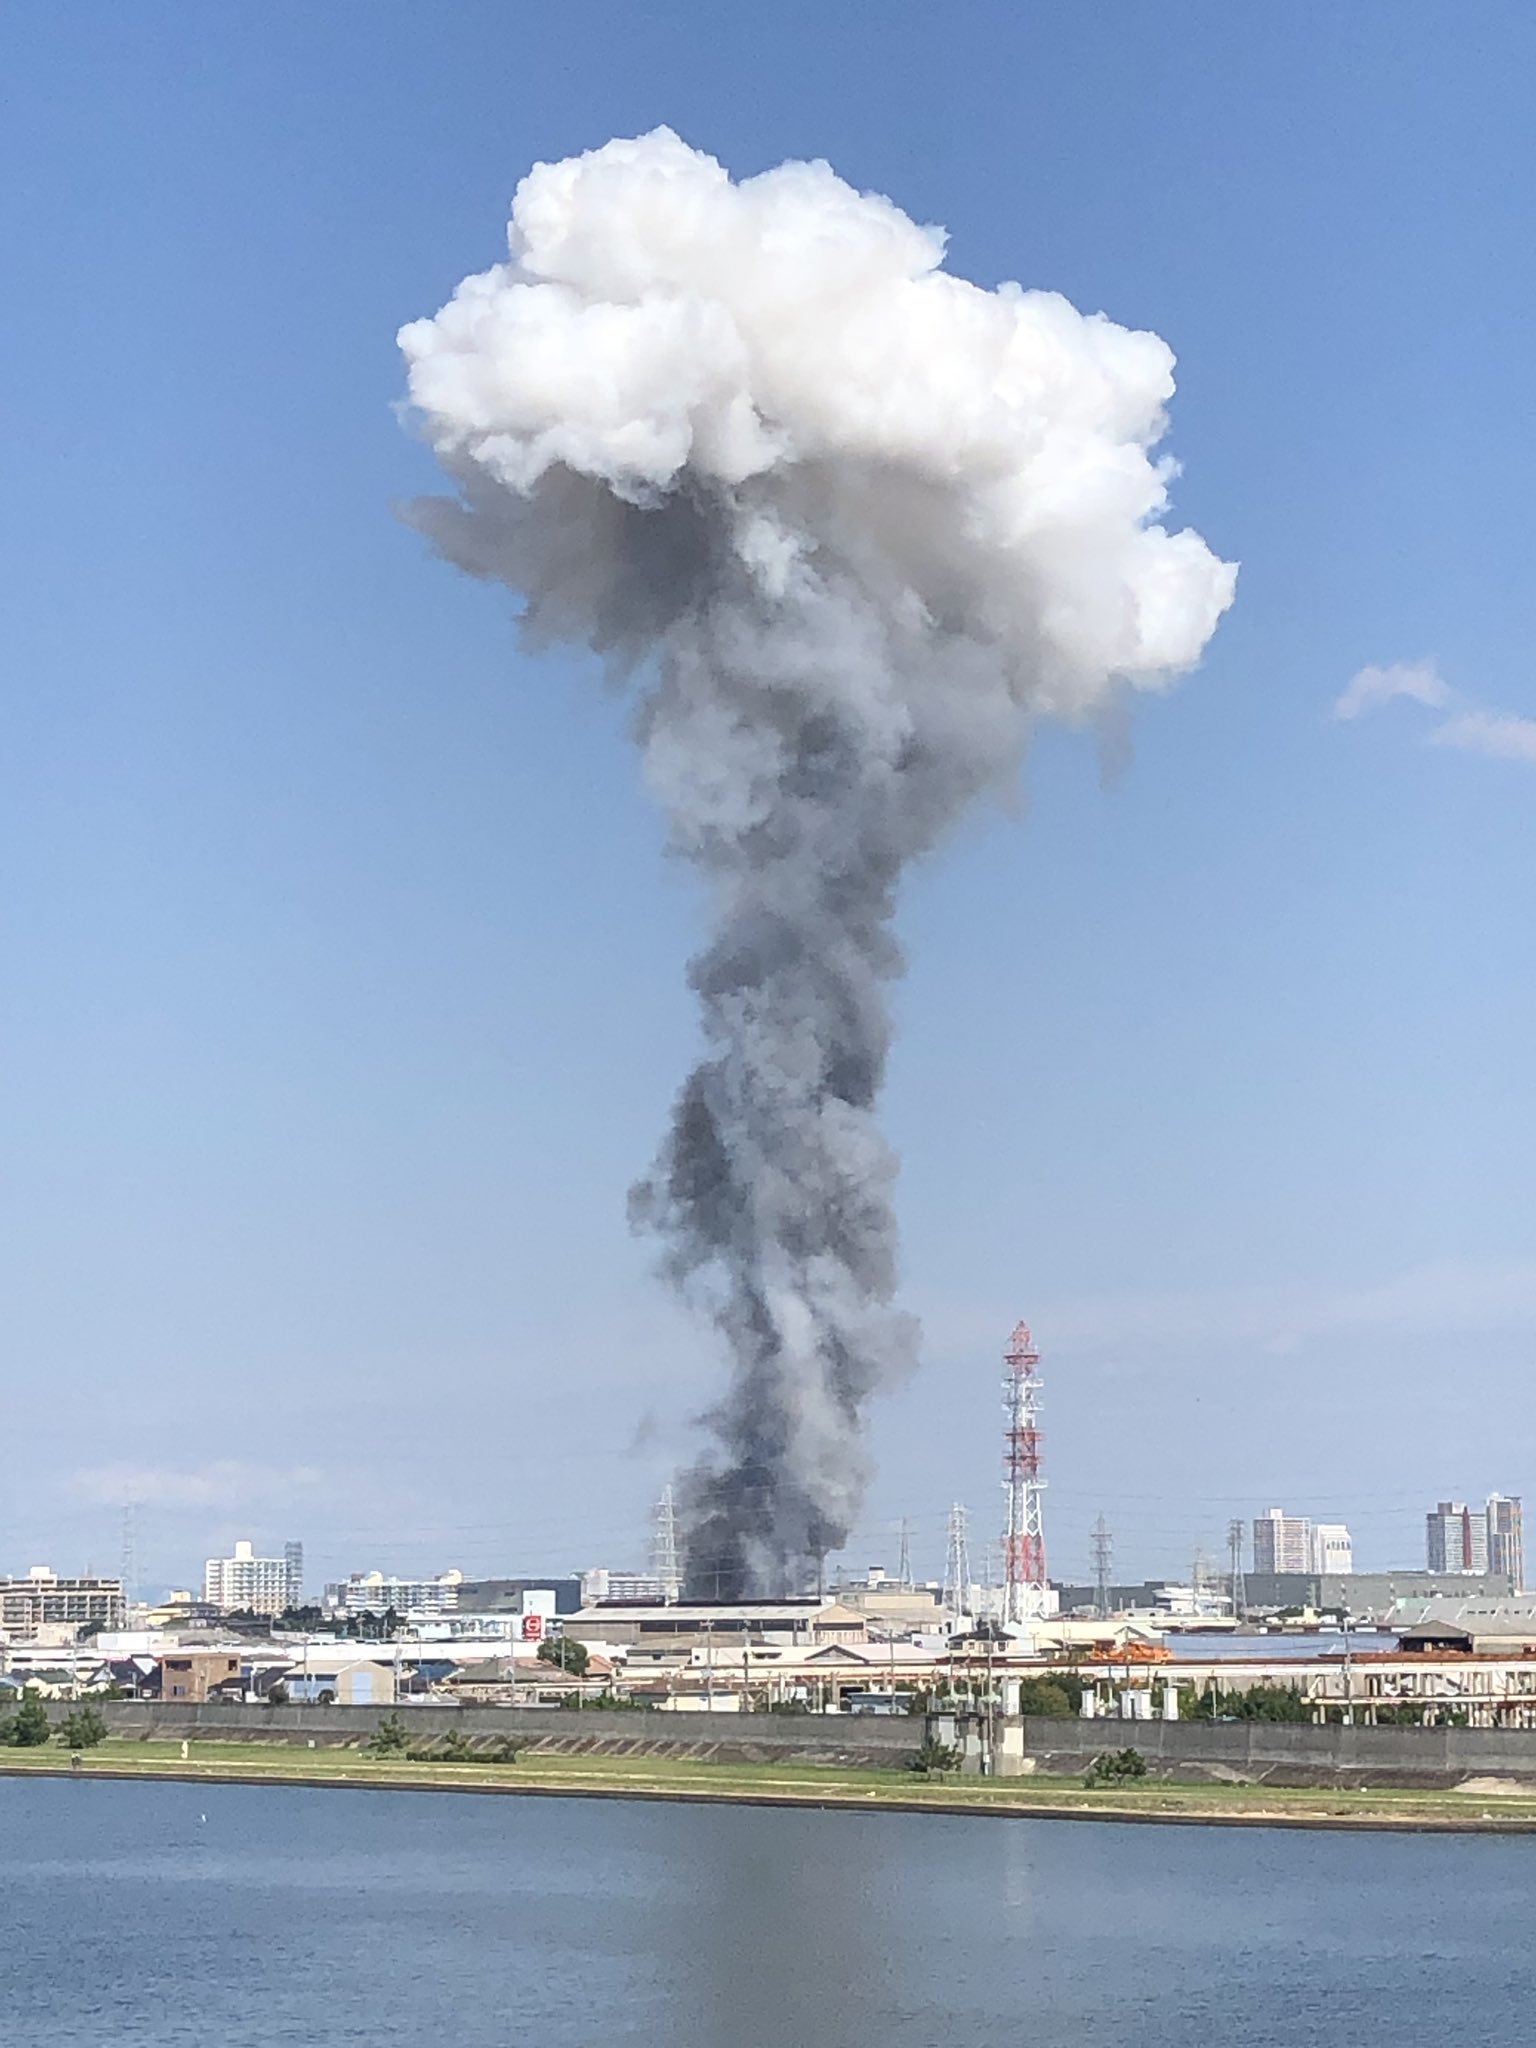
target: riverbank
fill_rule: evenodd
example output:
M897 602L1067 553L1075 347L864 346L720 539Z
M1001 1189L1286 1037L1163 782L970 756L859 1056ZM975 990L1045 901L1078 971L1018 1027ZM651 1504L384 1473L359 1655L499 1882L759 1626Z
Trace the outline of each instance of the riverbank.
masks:
M736 1803L1008 1817L1126 1821L1165 1824L1471 1832L1536 1832L1536 1791L1484 1779L1456 1791L1383 1789L1351 1790L1176 1782L1165 1779L1089 1790L1077 1778L1036 1775L1014 1779L924 1778L897 1770L844 1772L812 1765L705 1762L657 1757L527 1755L515 1764L415 1762L341 1749L297 1750L290 1746L197 1742L184 1757L181 1744L111 1740L85 1753L78 1769L59 1748L0 1751L0 1775L172 1780L197 1783L305 1785L341 1789L434 1790L464 1793Z

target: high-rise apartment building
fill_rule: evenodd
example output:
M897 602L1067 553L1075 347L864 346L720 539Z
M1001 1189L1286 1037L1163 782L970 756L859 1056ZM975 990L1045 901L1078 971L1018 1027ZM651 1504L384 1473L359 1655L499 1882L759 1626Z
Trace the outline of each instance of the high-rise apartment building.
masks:
M92 1577L59 1577L48 1566L33 1566L23 1578L0 1578L0 1635L14 1642L34 1642L46 1629L59 1628L116 1631L125 1625L125 1604L122 1580Z
M1522 1503L1518 1497L1507 1497L1494 1493L1489 1496L1486 1510L1488 1567L1491 1573L1508 1575L1516 1591L1524 1590L1523 1522Z
M1315 1524L1306 1518L1286 1516L1280 1508L1273 1508L1253 1522L1253 1568L1256 1575L1286 1574L1335 1575L1353 1572L1352 1537L1346 1524Z
M302 1548L291 1544L285 1557L256 1557L250 1541L236 1541L232 1558L206 1560L204 1582L204 1600L224 1613L246 1612L275 1617L290 1604L289 1592L296 1565L299 1585L302 1591Z
M1442 1501L1426 1516L1426 1556L1429 1569L1436 1572L1488 1574L1508 1578L1517 1590L1524 1588L1523 1509L1519 1498L1492 1493L1481 1511L1455 1501Z
M1253 1521L1253 1567L1256 1574L1262 1575L1309 1572L1312 1568L1311 1538L1312 1526L1306 1519L1286 1516L1280 1508L1273 1508Z
M1482 1574L1488 1570L1488 1526L1486 1514L1472 1510L1464 1503L1442 1501L1426 1516L1426 1561L1431 1571L1449 1574L1464 1573Z
M1311 1569L1317 1575L1333 1575L1350 1574L1353 1570L1352 1537L1347 1526L1340 1524L1314 1524L1311 1530L1310 1544L1312 1560Z

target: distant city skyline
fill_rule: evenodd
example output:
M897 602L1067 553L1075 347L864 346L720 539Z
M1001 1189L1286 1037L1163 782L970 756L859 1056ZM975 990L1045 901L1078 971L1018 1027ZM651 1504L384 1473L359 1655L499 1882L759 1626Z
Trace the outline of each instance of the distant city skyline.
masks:
M683 971L705 925L634 768L625 707L581 660L519 653L512 603L433 562L393 508L437 484L427 454L399 432L397 331L499 250L513 187L530 166L666 123L741 175L806 156L949 231L949 268L986 286L1013 277L1169 343L1174 514L1242 569L1205 666L1123 728L1041 734L1014 801L962 829L907 892L887 1126L901 1160L902 1304L922 1318L922 1365L873 1419L870 1490L846 1562L895 1561L903 1517L925 1576L941 1573L950 1502L967 1503L975 1558L1003 1527L996 1382L1006 1332L1026 1316L1044 1353L1048 1560L1088 1582L1101 1510L1126 1569L1180 1576L1268 1506L1350 1529L1360 1566L1419 1560L1430 1506L1536 1489L1536 1429L1525 1398L1536 1319L1529 1199L1536 971L1529 905L1536 701L1527 622L1536 421L1522 403L1536 302L1528 245L1536 14L1508 9L1476 35L1443 5L1281 12L1023 8L722 10L561 12L462 1L448 35L389 2L366 10L210 11L190 39L133 9L10 9L0 180L13 319L3 331L6 746L0 752L0 921L5 949L0 1268L9 1369L0 1561L117 1572L127 1502L141 1586L195 1585L202 1559L304 1532L312 1577L645 1562L650 1505L688 1459L718 1371L707 1332L669 1304L625 1213L698 1042Z

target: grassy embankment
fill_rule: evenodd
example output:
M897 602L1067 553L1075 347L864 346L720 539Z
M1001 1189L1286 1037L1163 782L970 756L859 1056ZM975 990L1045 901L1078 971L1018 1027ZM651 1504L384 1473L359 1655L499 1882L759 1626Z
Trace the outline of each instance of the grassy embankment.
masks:
M0 1774L184 1779L195 1782L274 1783L729 1801L1063 1817L1311 1826L1536 1829L1536 1793L1313 1789L1147 1781L1089 1790L1076 1778L1029 1777L1005 1780L918 1777L910 1772L845 1770L811 1765L697 1762L656 1757L525 1755L515 1764L415 1762L348 1749L305 1749L283 1744L196 1742L184 1759L180 1743L116 1739L87 1752L77 1774L62 1749L0 1750Z

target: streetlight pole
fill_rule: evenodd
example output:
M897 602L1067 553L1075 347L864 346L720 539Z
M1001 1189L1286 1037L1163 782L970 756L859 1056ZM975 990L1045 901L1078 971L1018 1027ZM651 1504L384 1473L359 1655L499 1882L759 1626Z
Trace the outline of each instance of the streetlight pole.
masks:
M1344 1644L1343 1675L1344 1683L1344 1701L1342 1715L1342 1726L1353 1726L1351 1638L1349 1617L1345 1616L1341 1619Z

